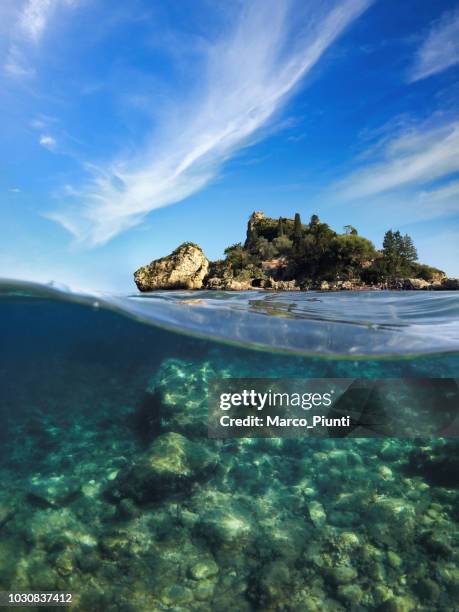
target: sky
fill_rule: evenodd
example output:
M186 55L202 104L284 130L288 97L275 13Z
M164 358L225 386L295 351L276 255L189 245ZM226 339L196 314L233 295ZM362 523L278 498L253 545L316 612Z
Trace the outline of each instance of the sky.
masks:
M397 229L412 236L421 260L459 277L459 3L446 0L281 0L180 0L132 0L128 3L109 0L2 0L0 7L0 277L62 283L74 288L124 293L135 291L132 276L134 270L189 240L200 244L210 259L222 257L225 246L244 240L247 218L256 209L274 217L300 215L306 223L313 212L339 232L350 223L380 249L385 230Z

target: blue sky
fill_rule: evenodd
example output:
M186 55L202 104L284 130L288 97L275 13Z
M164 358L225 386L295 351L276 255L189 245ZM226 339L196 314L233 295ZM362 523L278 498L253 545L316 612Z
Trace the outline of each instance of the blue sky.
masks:
M449 275L459 275L459 3L447 1L415 0L310 0L236 0L227 3L204 0L114 2L110 0L3 0L0 7L0 155L1 227L0 276L61 282L77 288L125 292L133 289L132 273L137 267L168 253L185 239L200 243L210 259L219 257L227 245L244 239L246 219L256 209L275 217L300 212L305 221L314 212L338 231L349 222L379 247L385 230L392 228L411 234L422 261L443 268Z

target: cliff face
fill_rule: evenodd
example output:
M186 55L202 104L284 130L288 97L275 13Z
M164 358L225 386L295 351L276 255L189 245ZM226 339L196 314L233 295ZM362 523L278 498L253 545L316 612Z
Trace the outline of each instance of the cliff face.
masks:
M163 289L200 289L203 285L203 280L208 271L209 262L202 250L199 246L192 243L185 243L181 245L168 256L153 261L149 264L138 269L134 274L134 279L138 288L141 292Z
M265 289L294 291L311 289L328 290L390 289L435 290L459 289L458 279L448 279L441 270L417 262L417 252L410 237L390 230L384 235L383 250L377 250L369 240L359 235L354 227L346 225L342 234L336 232L314 214L308 224L301 223L300 215L296 214L294 219L283 218L275 219L267 217L263 212L253 212L248 221L246 239L243 245L239 243L226 248L225 259L209 262L199 245L185 242L169 255L140 268L133 275L139 291L150 291L160 289L199 289L234 290Z

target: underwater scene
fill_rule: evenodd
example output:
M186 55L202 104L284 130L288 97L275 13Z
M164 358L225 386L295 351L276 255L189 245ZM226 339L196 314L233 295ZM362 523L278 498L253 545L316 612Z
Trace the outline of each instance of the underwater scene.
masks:
M368 611L394 612L459 610L459 441L453 438L248 438L219 440L208 438L208 381L223 378L339 378L390 379L459 378L459 294L452 292L393 292L289 293L165 292L120 298L74 294L56 287L7 282L0 285L0 483L0 591L29 592L72 592L71 609L84 611L149 612L157 611L268 612Z

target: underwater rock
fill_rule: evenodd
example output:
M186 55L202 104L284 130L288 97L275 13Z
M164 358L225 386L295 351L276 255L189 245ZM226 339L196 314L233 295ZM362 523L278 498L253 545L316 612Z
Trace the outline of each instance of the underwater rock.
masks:
M161 603L167 606L175 606L188 604L192 602L194 598L192 590L188 588L178 584L170 586L164 590L161 596Z
M219 573L219 567L212 558L209 558L204 560L200 560L190 567L189 573L191 578L199 581L215 576Z
M137 518L140 514L139 508L135 504L132 500L128 498L124 498L119 502L117 510L117 516L122 520L131 520Z
M174 431L191 437L200 436L207 436L207 420L208 410L207 406L208 386L210 378L221 378L223 373L212 367L208 361L200 363L176 359L168 359L162 363L158 371L148 384L145 394L153 399L150 403L152 411L156 413L161 413L161 429ZM160 407L154 398L161 398Z
M403 596L393 597L385 601L378 609L381 612L410 612L415 608L415 604L410 598Z
M58 573L63 576L69 576L74 570L74 562L73 555L67 550L58 555L55 560L55 566Z
M402 560L399 555L392 551L388 551L387 555L387 559L390 566L398 571L402 565Z
M345 603L354 606L360 604L364 594L360 586L348 584L339 586L337 592L339 599Z
M171 432L163 434L156 438L144 455L131 466L121 471L108 489L108 494L115 498L129 497L140 503L162 498L170 494L186 492L193 481L200 480L209 475L215 468L217 462L216 457L205 445L190 441L180 434Z
M308 508L309 516L312 522L316 528L322 528L326 523L326 519L327 519L325 511L321 503L317 501L313 501L308 504Z
M337 585L343 584L347 584L352 582L356 579L358 574L356 570L351 566L345 565L335 567L330 570L328 575L331 581L332 582Z
M36 476L32 477L27 492L27 498L30 503L43 507L50 507L57 508L68 504L76 499L79 495L81 490L80 483L74 479L62 475L60 476L52 476L46 477Z
M291 591L291 584L292 580L289 567L284 561L276 560L269 564L263 571L259 584L260 594L261 601L273 602L286 601Z
M249 519L242 510L233 507L227 508L222 508L218 507L207 511L200 518L197 524L198 533L204 537L213 545L231 545L237 548L245 547L252 536L252 526Z
M15 505L12 500L2 500L0 503L0 530L14 515L16 510Z
M440 532L434 531L430 531L422 535L421 542L426 549L434 556L449 557L453 554L453 550L449 539L447 534Z
M438 584L433 580L429 578L423 578L416 583L416 589L418 593L422 600L435 601L439 598L441 590Z
M459 440L454 440L441 445L438 445L433 448L416 448L411 451L409 458L408 471L414 474L422 475L426 481L433 485L457 488L459 487Z
M168 256L153 261L149 264L138 269L134 274L134 280L139 290L143 292L164 289L200 289L209 267L209 262L202 250L199 246L190 242L186 242L181 245Z

